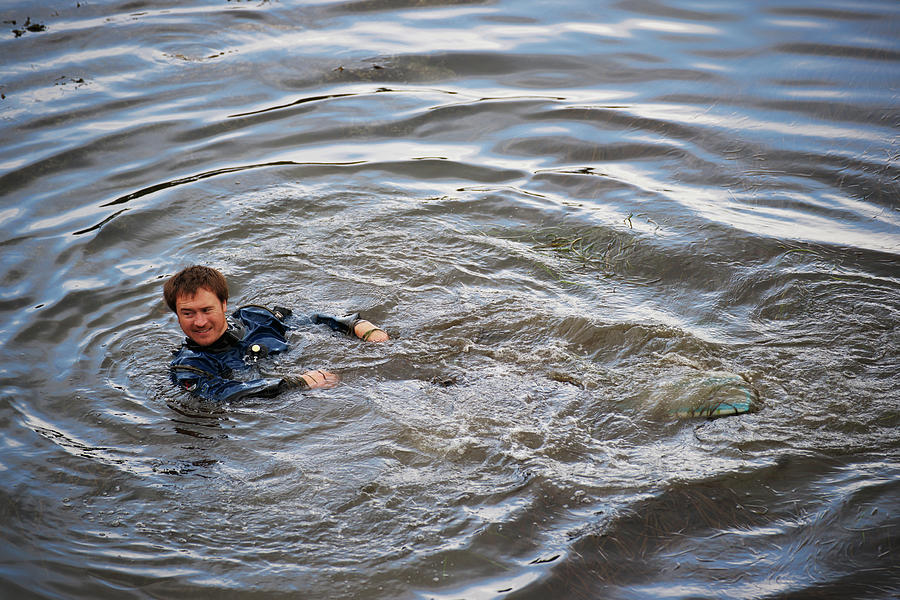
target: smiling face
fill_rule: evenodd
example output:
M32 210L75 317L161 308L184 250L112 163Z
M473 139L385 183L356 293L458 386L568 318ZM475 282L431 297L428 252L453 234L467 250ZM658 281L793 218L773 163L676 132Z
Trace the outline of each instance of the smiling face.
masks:
M194 295L180 294L176 300L176 314L182 330L192 341L202 346L207 346L215 342L227 330L226 311L228 302L220 300L213 292L206 288L199 288Z

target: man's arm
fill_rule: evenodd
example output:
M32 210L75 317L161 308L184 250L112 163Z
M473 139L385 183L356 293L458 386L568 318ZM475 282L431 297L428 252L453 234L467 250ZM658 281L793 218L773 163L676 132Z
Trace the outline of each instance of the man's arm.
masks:
M339 382L339 376L323 370L309 371L299 376L284 376L280 378L261 378L248 381L233 380L213 375L201 369L187 365L170 365L170 374L177 386L200 398L215 402L229 402L248 397L271 397L288 390L327 389L333 387Z
M355 323L353 330L354 335L364 341L375 342L381 342L389 340L389 336L385 331L371 323L369 320L361 319Z
M239 381L216 376L202 369L188 365L172 364L170 368L170 375L173 381L178 387L187 391L193 395L214 402L228 402L252 396L272 397L284 389L283 379L273 378L263 378L246 381Z
M330 372L321 370L315 370L304 373L298 377L286 377L282 379L293 388L295 383L297 388L304 389L326 389L336 386L340 379L339 376Z
M386 341L390 338L385 331L365 319L360 318L359 312L342 317L336 317L319 313L315 313L311 318L313 323L328 325L333 330L352 335L364 341L375 342L381 342Z

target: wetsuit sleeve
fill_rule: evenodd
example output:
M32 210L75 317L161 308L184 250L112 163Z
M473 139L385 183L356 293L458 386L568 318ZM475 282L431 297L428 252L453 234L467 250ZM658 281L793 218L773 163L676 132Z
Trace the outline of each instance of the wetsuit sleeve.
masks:
M360 320L360 313L355 313L341 317L337 317L320 313L316 313L311 316L312 322L318 324L324 324L328 326L333 330L348 334L352 334L355 326Z
M246 381L238 381L212 375L202 370L185 365L171 365L170 370L171 377L178 387L187 391L193 395L214 402L228 402L251 396L272 397L288 387L283 379L263 378Z
M278 319L284 322L289 317L293 316L293 311L288 308L280 306L273 306L272 312Z

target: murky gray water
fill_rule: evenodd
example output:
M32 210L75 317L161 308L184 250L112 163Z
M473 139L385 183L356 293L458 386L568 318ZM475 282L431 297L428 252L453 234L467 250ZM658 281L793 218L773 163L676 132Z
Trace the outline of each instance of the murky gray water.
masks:
M11 2L2 6L0 93L0 286L0 595L4 598L512 598L889 598L900 592L900 393L900 196L897 135L900 122L900 6L895 2L588 2L362 0L353 2ZM162 279L189 263L210 263L230 276L233 301L336 312L360 310L394 335L388 345L366 345L307 327L293 333L294 349L272 368L330 367L344 377L340 387L216 407L200 404L170 386L165 367L181 333L161 300ZM746 377L760 396L751 414L711 420L674 418L672 411L707 394L716 372Z

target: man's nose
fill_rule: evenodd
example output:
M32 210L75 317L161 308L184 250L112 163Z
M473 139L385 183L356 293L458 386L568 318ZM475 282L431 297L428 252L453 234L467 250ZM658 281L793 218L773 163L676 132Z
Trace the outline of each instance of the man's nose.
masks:
M205 325L208 320L207 316L203 313L197 313L194 320L194 325L197 326L201 326Z

